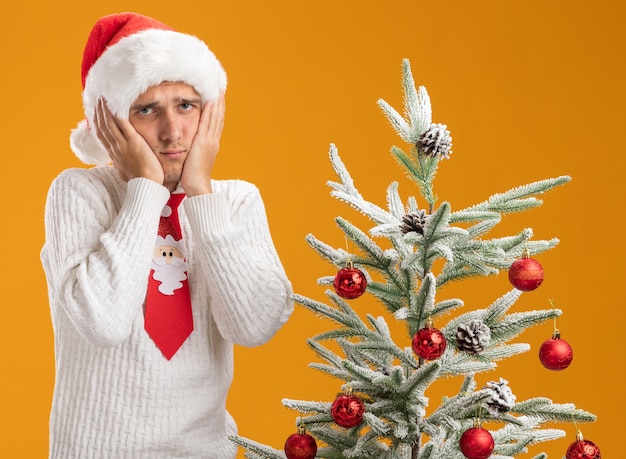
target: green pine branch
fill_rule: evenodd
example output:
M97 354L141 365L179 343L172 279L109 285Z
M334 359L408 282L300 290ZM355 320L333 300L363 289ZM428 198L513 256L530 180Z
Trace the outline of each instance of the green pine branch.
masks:
M498 193L491 196L485 201L462 210L461 212L475 211L479 211L497 212L501 214L527 210L541 205L542 201L533 196L537 194L542 194L551 189L569 182L572 178L568 176L562 176L555 178L542 180L538 181L511 189L503 193Z
M245 457L251 459L286 459L285 453L270 447L254 441L240 436L235 435L233 436L229 436L230 441L243 448L246 449Z

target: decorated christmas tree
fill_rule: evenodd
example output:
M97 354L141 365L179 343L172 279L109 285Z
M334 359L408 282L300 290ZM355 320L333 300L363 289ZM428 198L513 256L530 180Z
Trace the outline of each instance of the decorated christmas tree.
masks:
M530 345L513 341L528 328L559 317L562 312L551 303L550 309L515 312L509 310L524 293L539 288L543 280L543 267L533 256L556 247L559 239L533 240L532 228L507 237L486 237L507 213L524 211L543 204L536 196L571 180L567 176L547 179L514 188L467 208L454 210L449 202L438 202L433 186L440 164L451 157L452 140L446 125L433 123L430 100L424 86L416 89L408 60L404 60L402 81L404 104L403 115L381 99L378 106L408 148L392 147L391 154L415 184L419 195L401 199L397 181L388 186L386 209L366 200L359 192L333 144L329 156L339 181L329 183L332 195L366 216L373 224L365 230L338 216L335 222L344 234L347 248L335 248L308 234L307 242L322 257L335 265L338 271L317 281L327 286L328 303L294 294L294 302L333 322L335 327L307 340L321 361L309 365L337 379L342 392L330 401L282 400L285 406L298 412L296 423L297 431L286 437L284 449L277 449L237 435L231 439L246 450L245 456L252 459L370 458L417 459L505 459L527 452L530 445L563 437L566 432L543 425L551 421L581 423L595 421L595 416L570 404L558 404L543 396L518 401L503 374L479 388L475 375L498 369L498 362L529 350ZM485 293L485 308L468 310L461 299L444 297L446 285L473 277L494 275L506 269L512 288L506 292ZM564 370L572 360L572 349L555 327L553 337L545 341L539 351L540 362L549 370ZM582 437L580 431L565 453L566 459L600 459L599 447ZM451 377L458 377L458 392L441 400L438 406L427 398L429 387ZM377 318L356 306L362 294L375 296L389 314ZM394 337L390 321L403 323L402 332ZM534 459L548 457L543 452Z

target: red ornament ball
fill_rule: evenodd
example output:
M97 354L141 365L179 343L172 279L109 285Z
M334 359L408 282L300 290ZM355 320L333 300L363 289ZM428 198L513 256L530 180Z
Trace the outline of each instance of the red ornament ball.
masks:
M601 459L601 455L600 450L598 446L592 442L588 440L577 440L571 444L568 448L566 455L566 459Z
M337 273L334 279L333 285L336 292L340 297L347 299L354 299L360 297L365 292L367 285L367 280L364 274L360 269L349 266L350 267L343 268Z
M317 451L317 444L315 438L301 430L297 433L290 435L285 442L284 449L287 459L311 459L315 458Z
M337 397L331 407L331 415L334 422L341 427L350 428L357 426L362 422L365 409L363 402L359 397L344 394Z
M544 277L543 269L540 263L524 254L523 258L517 260L513 262L509 269L508 275L510 283L519 290L524 291L531 291L539 287L543 281Z
M446 348L447 342L443 333L439 330L431 326L427 326L417 331L412 340L412 346L415 353L420 357L426 360L435 360L442 356Z
M562 370L568 367L572 361L573 357L573 351L568 342L560 338L556 333L551 339L544 341L539 350L539 358L543 366L548 369L556 371Z
M488 430L478 427L473 427L464 432L460 439L459 444L462 454L468 459L486 459L490 457L495 445L493 438Z

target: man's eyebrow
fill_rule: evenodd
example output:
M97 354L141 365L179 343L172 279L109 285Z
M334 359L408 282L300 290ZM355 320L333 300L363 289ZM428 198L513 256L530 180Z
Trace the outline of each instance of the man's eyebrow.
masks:
M160 105L157 101L153 101L153 102L133 104L130 108L130 110L141 110L149 108L152 108L156 107Z
M151 101L153 102L139 103L135 104L130 107L131 110L139 110L148 109L161 106L160 102L156 101ZM201 98L193 98L177 97L172 101L178 104L201 104L202 102Z
M179 103L192 104L201 104L202 101L201 98L188 98L180 97L175 99L175 102Z

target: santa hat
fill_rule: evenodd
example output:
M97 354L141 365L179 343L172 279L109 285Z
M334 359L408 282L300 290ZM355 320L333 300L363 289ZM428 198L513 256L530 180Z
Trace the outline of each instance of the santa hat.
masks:
M109 156L98 139L93 128L95 110L98 100L104 96L112 113L120 118L127 119L130 107L141 94L151 87L165 81L182 82L191 85L198 93L204 102L217 100L220 92L226 88L226 75L220 63L203 41L193 36L177 32L170 27L154 19L134 13L122 13L106 16L97 21L89 36L84 50L82 66L83 104L86 119L80 122L70 135L70 147L83 163L100 165L109 163Z

